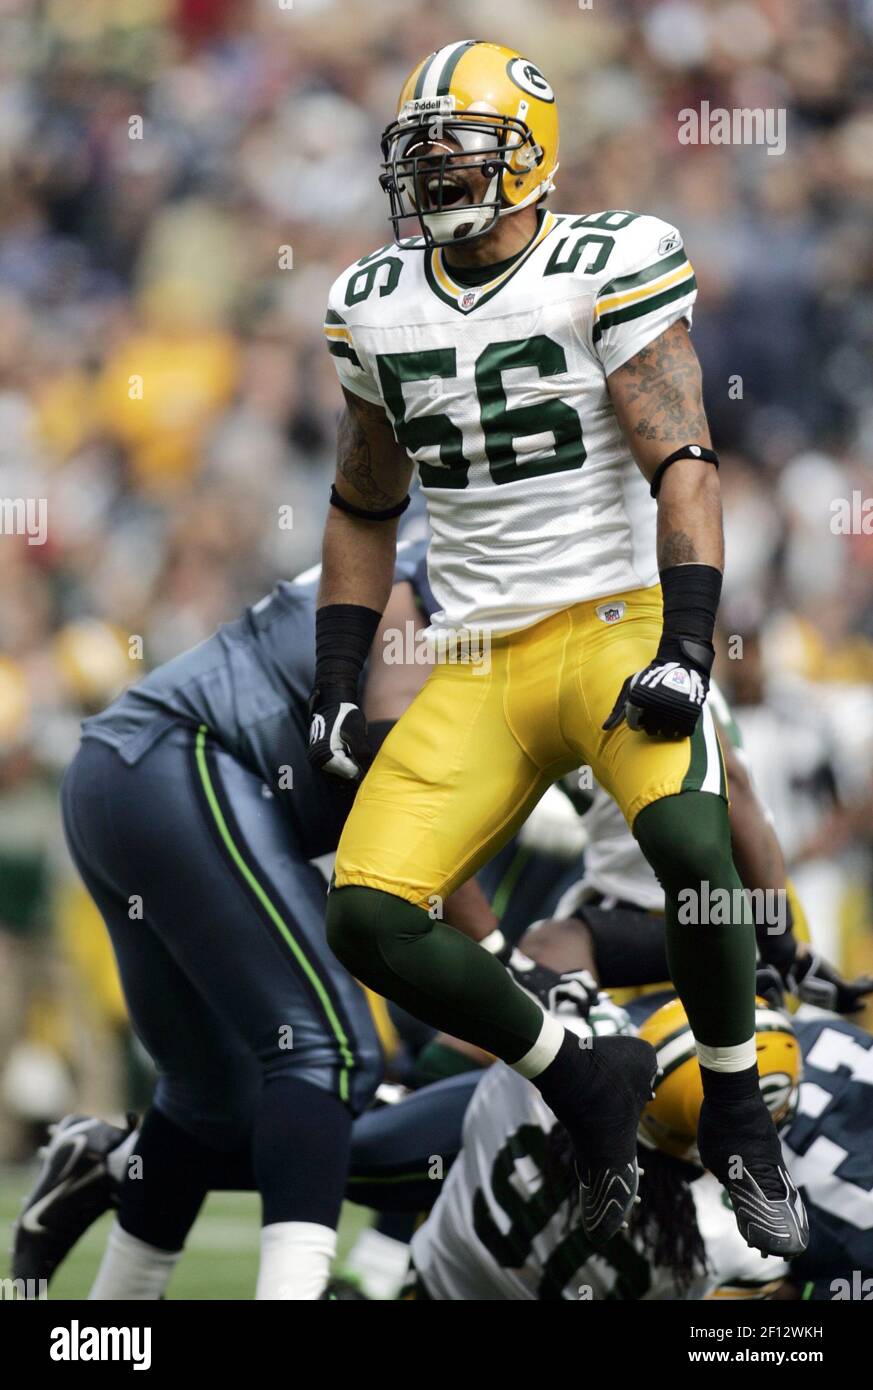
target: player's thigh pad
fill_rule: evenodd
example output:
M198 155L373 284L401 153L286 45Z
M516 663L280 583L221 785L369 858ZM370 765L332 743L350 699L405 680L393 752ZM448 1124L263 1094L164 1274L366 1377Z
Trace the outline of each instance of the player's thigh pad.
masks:
M355 885L380 889L427 908L433 896L446 896L471 875L512 833L541 794L545 784L538 763L518 741L506 713L509 644L494 644L488 670L468 663L436 664L422 689L390 733L361 786L338 846L335 874L336 887Z
M726 796L726 777L714 722L706 705L692 737L678 740L655 739L641 731L632 731L625 720L608 733L601 727L610 714L626 677L645 667L654 657L661 636L662 602L659 586L613 596L610 600L579 604L572 610L574 625L573 642L574 658L562 702L565 727L579 754L591 767L594 779L615 797L630 827L641 809L659 799L688 790Z

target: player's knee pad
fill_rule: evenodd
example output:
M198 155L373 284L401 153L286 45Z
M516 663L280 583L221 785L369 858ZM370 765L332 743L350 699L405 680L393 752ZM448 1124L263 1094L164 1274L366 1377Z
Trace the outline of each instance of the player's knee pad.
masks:
M336 956L357 979L383 993L386 963L393 956L393 949L400 939L416 931L427 932L432 925L427 914L404 900L381 890L353 885L334 889L329 893L326 919L328 943Z
M660 800L644 808L635 819L634 832L642 850L666 892L674 892L705 881L718 886L734 878L728 810L725 801L712 793L686 792Z

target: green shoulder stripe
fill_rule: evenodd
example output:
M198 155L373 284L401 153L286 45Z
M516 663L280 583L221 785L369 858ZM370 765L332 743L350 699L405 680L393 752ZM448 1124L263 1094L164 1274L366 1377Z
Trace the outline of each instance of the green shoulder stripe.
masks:
M634 320L688 295L697 289L696 277L692 273L688 278L660 294L621 309L602 315L594 327L593 340L598 341L603 332L616 325Z
M684 247L672 255L656 262L635 273L617 278L604 285L599 292L598 299L616 293L620 293L640 286L660 277L681 266L688 259Z
M347 343L340 341L334 341L327 339L328 352L335 357L345 358L351 361L354 366L361 368L361 362L355 350Z

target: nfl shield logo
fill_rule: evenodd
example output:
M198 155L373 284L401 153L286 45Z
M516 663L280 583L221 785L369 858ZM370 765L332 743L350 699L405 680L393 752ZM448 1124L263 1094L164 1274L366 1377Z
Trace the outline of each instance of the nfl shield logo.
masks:
M601 621L608 625L611 625L621 620L624 614L625 605L622 601L600 604L595 610L596 614Z
M464 292L459 299L459 305L462 310L468 310L473 308L477 301L478 297L478 290L471 289Z

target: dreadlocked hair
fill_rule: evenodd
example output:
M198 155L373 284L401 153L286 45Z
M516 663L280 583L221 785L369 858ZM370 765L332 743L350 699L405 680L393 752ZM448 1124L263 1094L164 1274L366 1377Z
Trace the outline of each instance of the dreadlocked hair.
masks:
M671 1270L680 1296L686 1294L696 1275L705 1273L708 1267L705 1246L697 1224L691 1184L701 1174L695 1167L653 1149L639 1149L639 1155L643 1171L640 1176L639 1200L630 1218L628 1235L637 1237L650 1263ZM558 1190L567 1188L569 1179L575 1191L574 1151L568 1131L559 1124L554 1126L547 1136L543 1174L545 1184ZM578 1204L570 1201L565 1229L570 1229L578 1220ZM615 1240L625 1239L625 1233L619 1233Z

